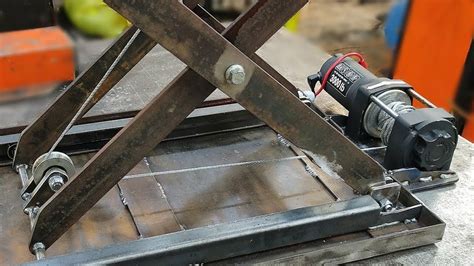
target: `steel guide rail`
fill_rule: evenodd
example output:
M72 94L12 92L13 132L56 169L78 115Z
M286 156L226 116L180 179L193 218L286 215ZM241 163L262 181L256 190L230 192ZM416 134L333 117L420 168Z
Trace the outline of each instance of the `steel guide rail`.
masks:
M305 4L307 0L284 1L272 0L260 0L226 29L193 1L151 1L143 0L129 1L109 0L105 1L136 25L123 34L85 73L78 77L48 110L22 133L14 158L14 167L26 169L36 158L50 149L90 95L93 89L111 67L113 61L126 45L130 45L115 69L111 71L92 102L83 110L82 115L102 97L122 78L158 43L189 66L180 74L118 133L74 176L57 192L40 203L32 217L33 231L30 246L32 253L39 245L46 250L115 185L145 156L174 130L193 110L200 106L217 87L250 112L299 147L307 150L310 155L338 165L336 171L349 185L362 194L370 194L379 212L381 202L388 199L396 202L400 188L396 183L386 184L384 169L295 96L295 87L254 53ZM138 29L142 30L133 42L129 43L130 39ZM34 206L37 202L27 202L27 206Z

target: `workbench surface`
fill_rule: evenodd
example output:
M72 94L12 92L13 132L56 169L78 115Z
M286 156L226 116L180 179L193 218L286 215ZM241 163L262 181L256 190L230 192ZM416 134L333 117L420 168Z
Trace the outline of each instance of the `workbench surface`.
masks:
M136 179L125 179L90 211L51 249L49 255L60 254L93 246L99 247L119 242L233 220L241 218L330 202L335 200L323 187L312 179L296 161L290 160L264 166L255 165L246 167L237 174L226 175L227 171L207 173L208 179L201 180L191 174L183 178L171 173L160 176L140 178L140 182L132 182ZM363 261L367 263L438 264L470 264L474 255L474 183L471 176L474 171L474 146L461 138L453 163L453 170L457 171L460 181L454 186L416 194L420 199L447 224L444 240L435 245L400 252ZM248 130L241 134L231 134L224 137L201 138L185 145L173 146L173 141L159 145L152 156L146 158L130 174L161 171L256 160L289 158L294 155L278 145L273 131L264 129ZM158 46L102 101L88 115L140 109L185 66ZM9 167L0 168L0 242L4 243L0 248L0 264L12 264L33 259L26 250L29 236L28 219L21 213L20 180ZM306 77L315 73L329 56L324 52L297 36L281 30L258 53L299 88L307 88ZM54 97L40 97L28 103L17 102L0 106L0 120L1 128L20 126L28 123L44 110ZM79 65L82 70L89 59L98 55L98 48L104 48L104 41L79 40L78 48L84 55L79 58ZM325 109L338 113L344 110L328 96L323 93L316 102ZM91 155L73 157L78 165L82 165ZM294 262L312 262L302 255L294 257ZM148 205L133 203L153 200L156 204ZM129 210L125 209L120 201L125 198L128 202ZM223 98L223 93L216 93L211 98ZM194 156L200 160L188 158L182 155ZM261 148L256 152L249 153L255 147ZM263 172L273 177L258 176ZM246 140L246 145L239 144L242 139ZM195 191L189 195L181 191ZM102 232L96 236L90 232Z

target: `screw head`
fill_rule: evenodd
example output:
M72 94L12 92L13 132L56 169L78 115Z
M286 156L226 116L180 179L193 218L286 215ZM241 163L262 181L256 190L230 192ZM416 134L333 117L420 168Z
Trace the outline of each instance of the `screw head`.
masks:
M65 183L64 179L61 175L57 174L53 174L55 175L50 176L48 182L51 189L52 190L55 192L59 191L61 188Z
M239 65L235 64L237 65L231 65L226 71L225 75L226 79L229 84L238 85L239 85L245 82L246 75L245 70L243 67L244 66Z

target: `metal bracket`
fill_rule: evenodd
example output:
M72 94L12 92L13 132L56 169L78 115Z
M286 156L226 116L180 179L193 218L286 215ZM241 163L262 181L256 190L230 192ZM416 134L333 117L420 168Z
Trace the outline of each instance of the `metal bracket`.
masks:
M435 188L451 185L457 182L459 178L455 172L451 171L421 171L416 168L410 168L406 169L401 169L395 170L390 172L391 177L403 186L413 193L428 190Z

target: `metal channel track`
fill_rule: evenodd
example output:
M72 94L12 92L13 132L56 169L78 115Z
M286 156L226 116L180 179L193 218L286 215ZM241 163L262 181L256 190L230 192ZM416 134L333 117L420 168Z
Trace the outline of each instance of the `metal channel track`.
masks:
M112 246L101 249L73 254L44 260L37 263L51 265L78 264L127 264L154 265L158 262L164 265L184 265L209 262L249 254L337 235L365 230L371 226L376 225L380 214L380 208L377 202L369 196L363 196L352 200L305 208L253 218L235 222L199 228Z

